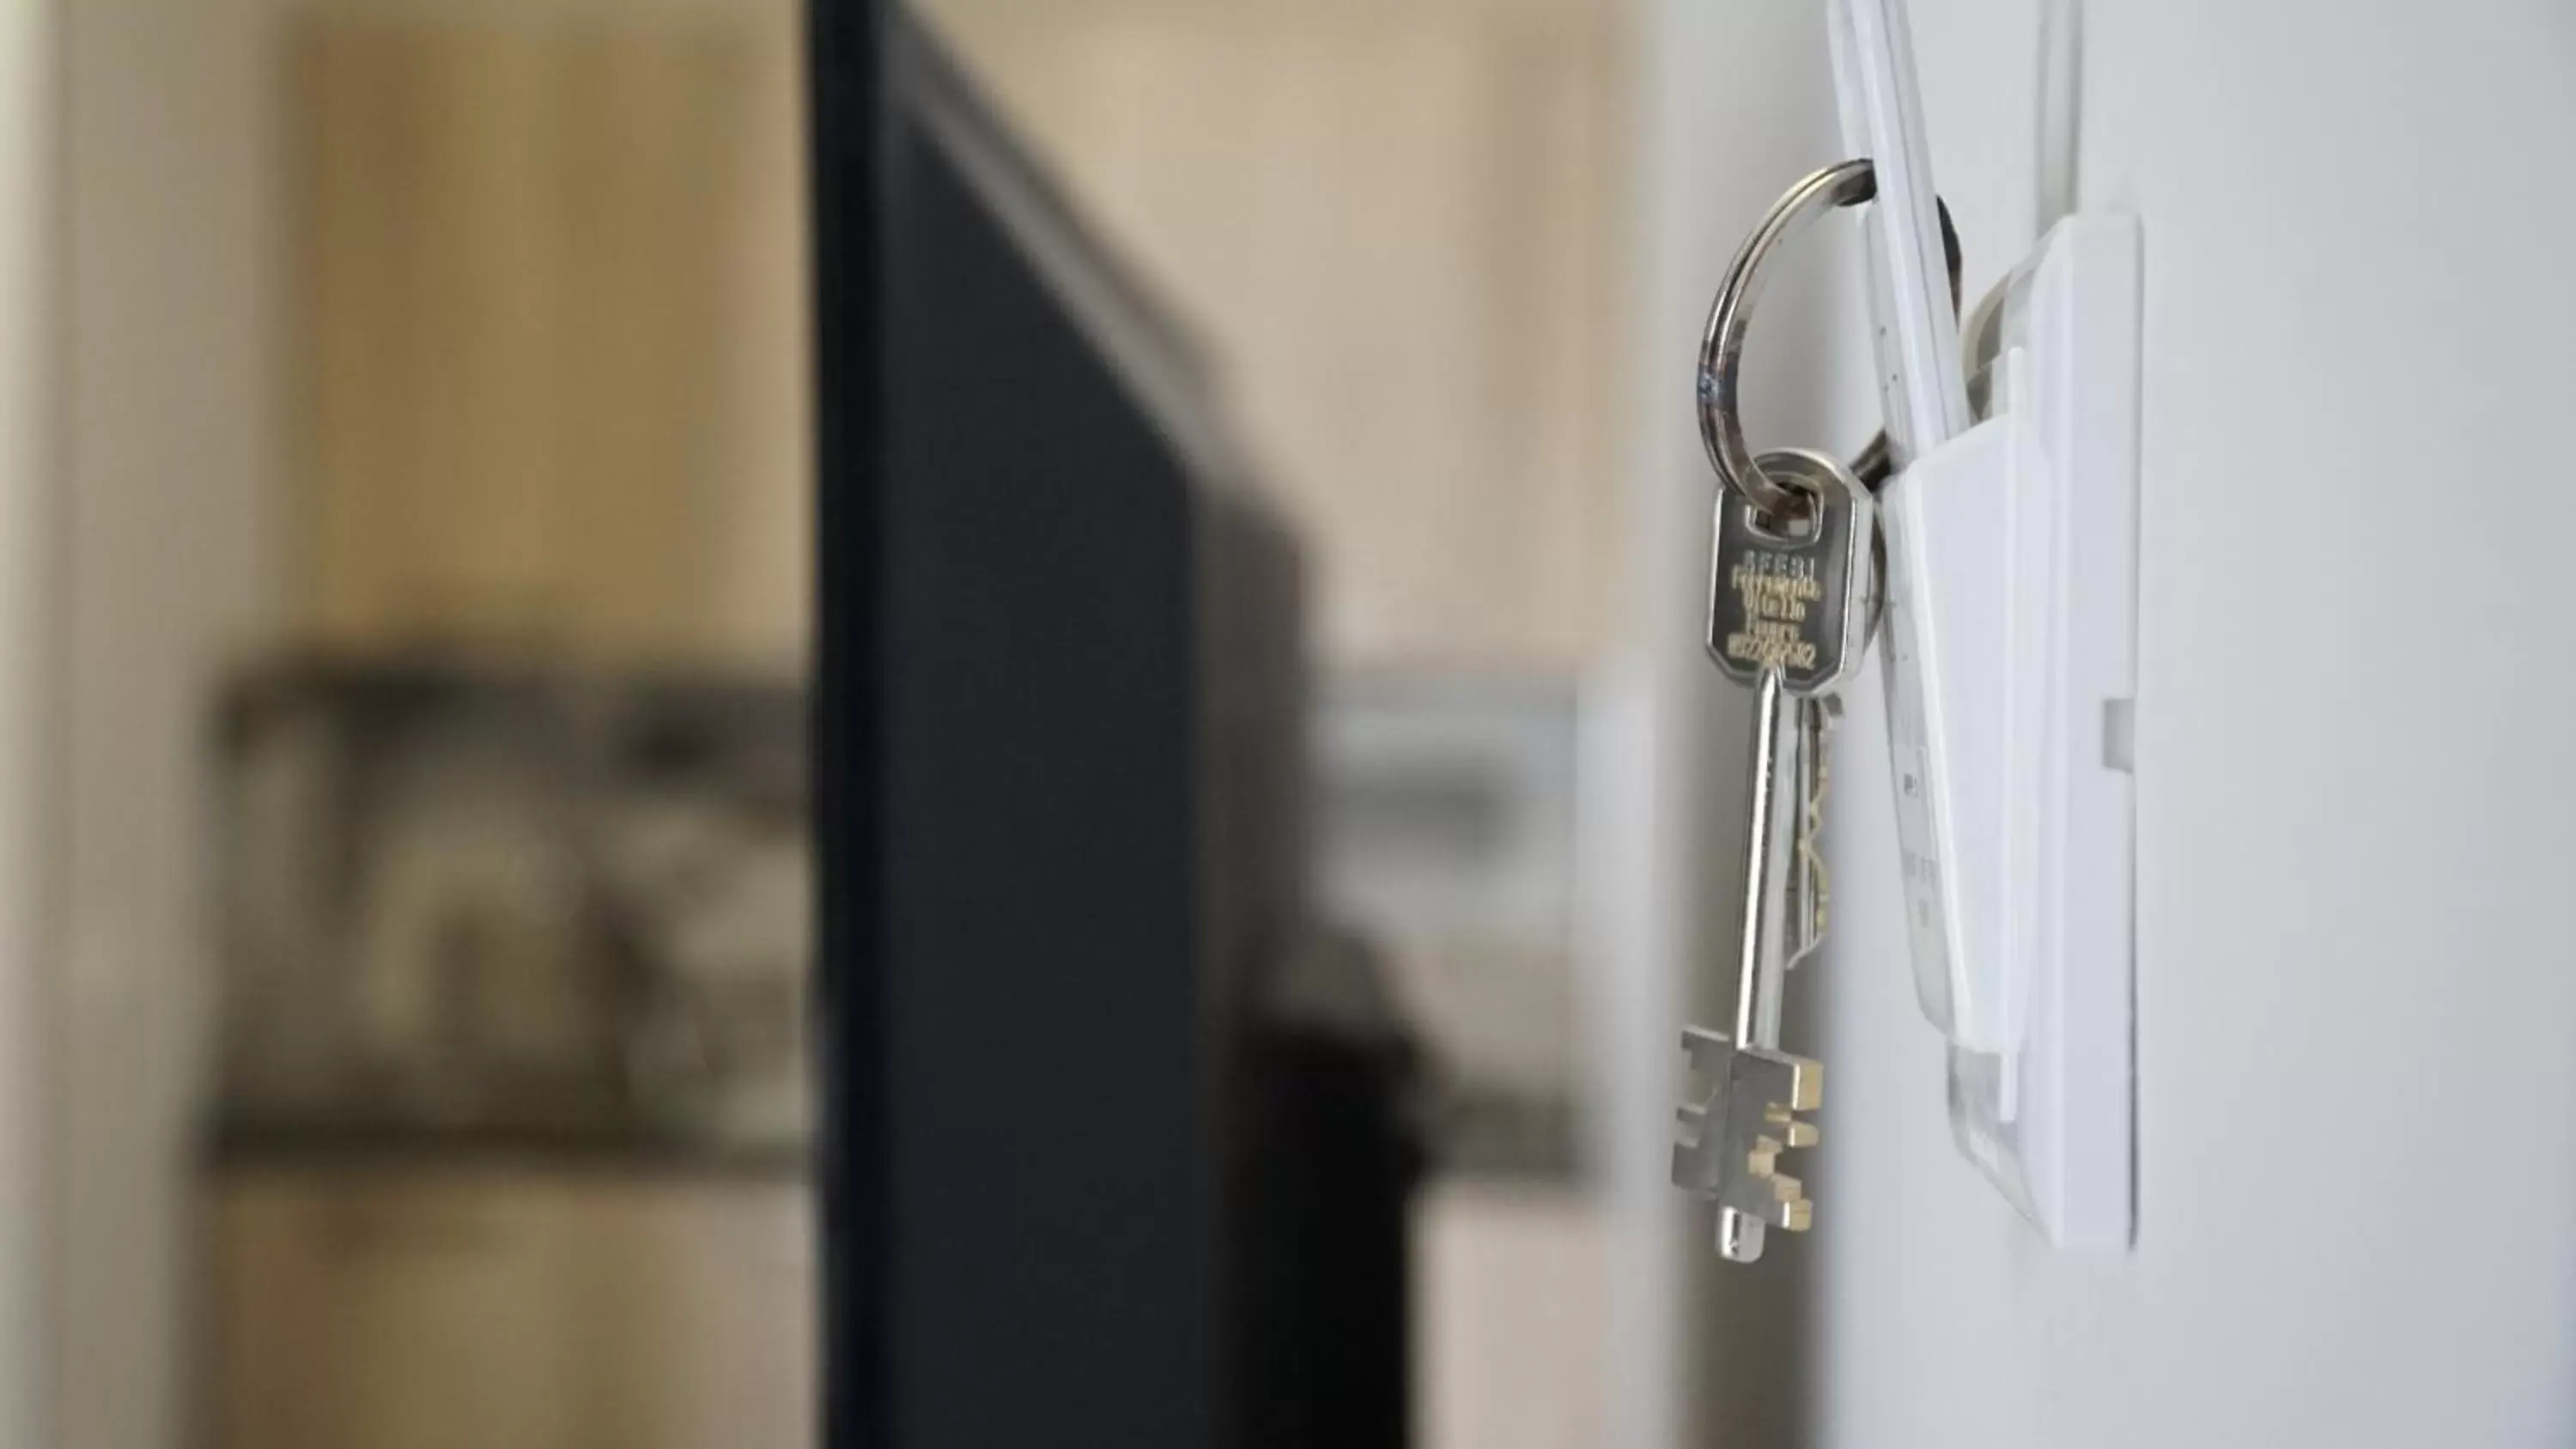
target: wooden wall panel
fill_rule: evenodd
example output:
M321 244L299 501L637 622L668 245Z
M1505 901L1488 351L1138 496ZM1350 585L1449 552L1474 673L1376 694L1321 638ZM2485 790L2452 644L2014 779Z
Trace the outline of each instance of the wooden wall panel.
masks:
M341 1167L227 1171L211 1191L205 1246L215 1305L205 1334L212 1359L211 1449L808 1449L815 1441L817 1392L811 1195L804 1183L464 1167Z
M453 23L397 14L306 14L292 28L289 142L296 372L298 583L307 630L340 645L430 642L611 657L797 656L806 614L804 276L792 12L773 6L705 17L478 19Z

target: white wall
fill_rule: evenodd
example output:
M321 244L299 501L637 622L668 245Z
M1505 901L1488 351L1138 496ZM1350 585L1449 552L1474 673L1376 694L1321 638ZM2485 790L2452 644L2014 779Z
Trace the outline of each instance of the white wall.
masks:
M1822 1276L1808 1372L1815 1441L1834 1446L2562 1445L2576 1440L2576 938L2566 868L2576 860L2576 763L2565 745L2576 652L2556 636L2576 595L2576 492L2558 460L2576 326L2568 157L2576 154L2576 13L2552 1L2092 0L2086 19L2081 201L2144 216L2147 254L2138 787L2140 1237L2125 1258L2052 1255L1949 1147L1937 1039L1917 1016L1904 964L1875 682L1865 689L1836 799L1838 944L1803 986L1829 1003L1818 1233L1798 1244ZM1914 7L1938 173L1968 232L1973 296L2027 240L2032 0L1918 0ZM1705 76L1743 72L1708 26L1680 20ZM1862 398L1862 338L1852 333L1838 405ZM1749 1391L1720 1354L1700 1354L1701 1380Z

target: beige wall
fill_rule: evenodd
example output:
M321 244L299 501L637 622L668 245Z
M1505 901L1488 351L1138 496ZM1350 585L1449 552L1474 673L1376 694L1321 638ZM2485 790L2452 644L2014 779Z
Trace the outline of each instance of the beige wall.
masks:
M59 882L52 822L57 801L55 756L59 738L57 617L59 509L55 464L62 440L54 419L55 281L60 259L54 168L59 139L53 110L63 89L54 65L60 18L52 5L21 0L0 6L0 1443L44 1443L52 1430L45 1309L51 1278L50 1230L59 1176L46 1154L51 981L51 893Z
M206 690L223 659L260 639L267 613L275 444L270 78L265 0L65 0L63 179L64 579L60 867L63 879L54 1069L57 1432L52 1442L81 1449L143 1449L174 1444L185 1406L178 1308L188 1279L182 1242L210 963L200 890L199 756Z

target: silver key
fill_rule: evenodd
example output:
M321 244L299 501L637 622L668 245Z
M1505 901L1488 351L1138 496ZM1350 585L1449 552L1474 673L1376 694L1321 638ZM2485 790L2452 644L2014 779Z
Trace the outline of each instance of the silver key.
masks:
M1875 583L1869 550L1874 525L1868 493L1840 463L1811 452L1776 452L1760 459L1762 469L1812 500L1802 527L1765 520L1731 490L1721 490L1713 558L1708 646L1721 671L1758 692L1736 1017L1731 1037L1688 1028L1682 1040L1694 1071L1712 1081L1706 1102L1683 1108L1673 1167L1676 1185L1708 1197L1718 1205L1718 1250L1735 1262L1759 1259L1770 1226L1801 1232L1812 1218L1802 1183L1777 1171L1780 1152L1814 1144L1817 1129L1796 1116L1820 1105L1821 1064L1779 1051L1780 1009L1786 968L1773 913L1802 842L1812 845L1810 795L1820 786L1826 693L1853 675L1866 652ZM1806 921L1789 921L1786 933L1802 945L1818 934L1816 881L1789 892L1810 909ZM1779 818L1783 780L1800 781L1796 821Z
M1800 708L1776 671L1764 671L1759 687L1737 1001L1732 1035L1723 1036L1695 1027L1684 1029L1683 1043L1692 1071L1712 1084L1704 1104L1683 1106L1673 1165L1674 1184L1716 1202L1718 1251L1731 1260L1749 1262L1760 1258L1768 1226L1798 1231L1808 1227L1811 1210L1799 1181L1777 1171L1779 1153L1815 1142L1816 1128L1794 1115L1814 1110L1820 1103L1821 1064L1778 1051L1783 967L1771 944L1772 909L1783 855L1778 786L1788 771L1782 754L1795 748L1794 717Z
M1799 701L1798 770L1799 785L1791 883L1791 942L1786 968L1793 971L1822 946L1829 921L1830 883L1822 852L1823 811L1830 788L1829 748L1833 731L1841 717L1841 701L1835 696L1816 696Z
M1706 646L1720 671L1739 684L1757 688L1765 674L1777 673L1790 695L1816 698L1838 689L1860 669L1876 614L1875 519L1871 496L1843 463L1807 450L1781 450L1761 455L1762 472L1814 500L1804 521L1767 519L1729 488L1718 493Z

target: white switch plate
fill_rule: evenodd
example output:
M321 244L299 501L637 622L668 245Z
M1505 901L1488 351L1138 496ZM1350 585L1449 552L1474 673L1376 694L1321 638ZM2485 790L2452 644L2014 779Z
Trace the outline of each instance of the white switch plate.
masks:
M1962 714L1995 731L1951 777L1955 797L1982 797L1981 828L1961 831L1959 849L1989 854L1988 868L1967 873L1999 883L1970 913L1986 917L1964 998L1994 1005L1977 1023L1950 1022L1949 1111L1958 1145L2057 1246L2123 1248L2134 1238L2134 722L2142 244L2135 218L2076 216L2057 225L1990 304L1996 330L1982 423L1916 465L1933 474L1949 450L2006 468L2014 503L1993 563L2015 575L1998 593L2010 626L1949 656Z

